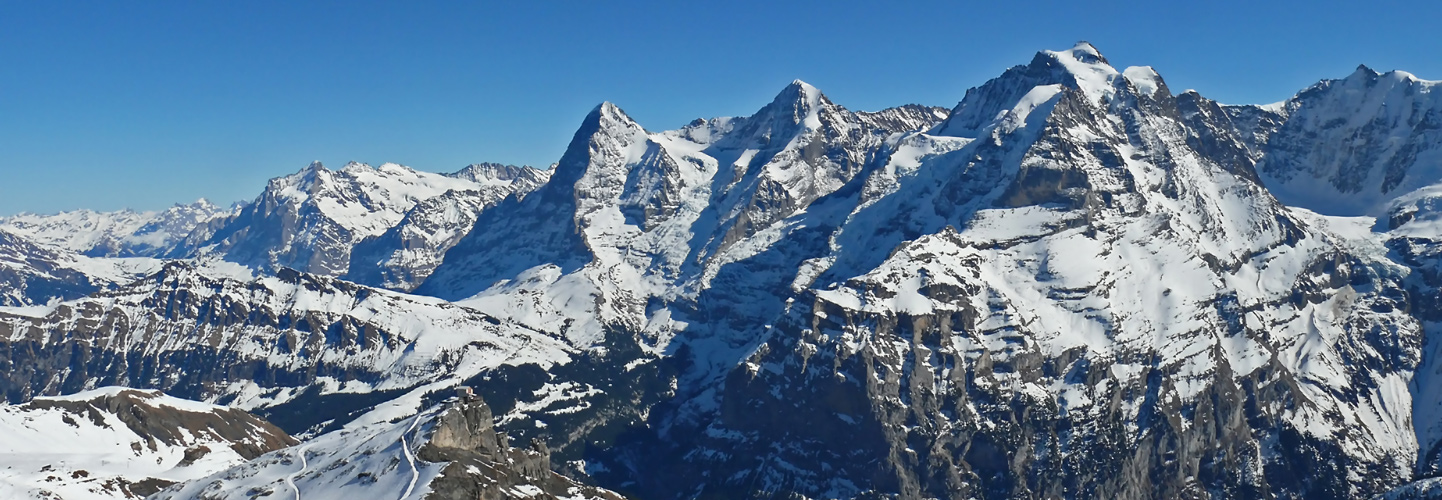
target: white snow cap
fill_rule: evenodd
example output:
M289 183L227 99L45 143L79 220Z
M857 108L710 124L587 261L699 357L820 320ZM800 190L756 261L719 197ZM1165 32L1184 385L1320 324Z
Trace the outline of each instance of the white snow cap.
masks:
M821 123L817 114L822 102L822 92L817 88L797 78L781 91L766 108L761 111L757 116L766 113L768 109L778 118L800 124L813 129L821 127Z
M807 97L818 95L821 93L818 88L800 79L796 79L789 85L800 90L802 96Z
M1066 51L1044 51L1043 54L1053 59L1072 75L1077 85L1093 103L1098 103L1102 98L1111 96L1114 92L1113 82L1121 74L1112 67L1096 48L1088 42L1082 41Z
M1123 72L1123 76L1140 94L1149 96L1153 95L1163 86L1161 77L1151 66L1133 66L1126 68Z
M818 88L799 79L795 79L778 93L769 107L779 106L789 108L813 108L819 105L822 93Z
M1078 41L1072 48L1067 51L1071 57L1081 62L1089 64L1101 64L1105 65L1110 64L1095 46L1086 41Z
M1355 71L1340 81L1345 82L1364 82L1379 78L1385 78L1397 83L1421 84L1425 88L1434 86L1442 82L1435 80L1426 80L1418 77L1410 72L1399 70L1392 70L1384 73L1371 68L1364 64L1359 64Z
M593 114L597 117L599 123L605 126L617 125L625 127L629 127L642 128L621 109L613 103L609 101L604 101L593 110Z

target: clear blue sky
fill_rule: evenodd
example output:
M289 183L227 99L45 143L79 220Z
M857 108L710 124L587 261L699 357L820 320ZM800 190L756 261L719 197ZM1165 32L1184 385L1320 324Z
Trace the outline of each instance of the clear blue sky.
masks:
M1156 2L878 2L483 2L479 5L439 2L0 2L0 215L73 209L154 209L202 197L225 203L256 196L269 178L296 171L315 159L336 167L347 161L396 162L431 171L452 171L481 160L544 166L557 160L582 117L599 101L614 101L650 130L673 129L696 117L750 114L795 78L807 80L850 109L875 109L912 102L952 106L972 87L1044 49L1064 48L1081 39L1092 41L1117 66L1154 65L1175 91L1192 88L1226 103L1279 101L1319 79L1345 77L1360 62L1381 70L1403 68L1423 78L1442 79L1442 40L1435 25L1442 11L1434 2L1320 1L1287 6L1268 1Z

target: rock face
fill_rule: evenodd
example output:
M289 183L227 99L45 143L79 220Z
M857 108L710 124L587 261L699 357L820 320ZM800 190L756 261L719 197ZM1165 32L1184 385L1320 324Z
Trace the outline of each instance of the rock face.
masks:
M970 92L943 122L914 133L879 132L800 82L752 117L699 121L677 132L649 133L608 103L588 117L549 184L525 200L489 210L418 291L456 300L541 329L562 331L575 346L607 344L620 331L660 358L626 365L674 378L670 397L634 411L645 418L608 447L580 449L547 425L562 460L582 459L597 480L649 498L768 496L783 491L810 497L848 497L882 492L907 498L1034 497L1137 498L1196 496L1346 498L1375 494L1410 478L1417 451L1407 386L1422 357L1423 332L1403 283L1409 269L1390 260L1364 226L1287 208L1270 194L1256 170L1270 132L1245 128L1282 119L1236 112L1192 93L1174 96L1151 68L1113 69L1093 47L1085 45L1047 53ZM551 423L566 411L523 394L503 421ZM559 392L576 378L557 373L538 382L535 395ZM604 423L598 415L567 430Z
M168 488L150 498L169 500L204 498L209 500L246 499L272 494L311 498L387 498L439 500L575 499L580 500L619 500L623 497L599 488L583 485L551 471L544 444L537 443L526 449L509 447L506 437L494 430L491 412L484 402L477 400L453 400L397 421L371 421L321 436L297 447L276 452L221 472Z
M1442 498L1442 478L1431 478L1406 484L1377 497L1377 500L1433 500Z
M76 299L100 289L86 274L66 265L73 263L77 259L58 250L41 246L0 228L0 306L21 306L43 304L52 299Z
M56 246L40 243L0 227L0 307L42 306L54 302L77 299L101 290L112 289L152 272L163 265L163 261L151 258L117 258L93 257L77 254Z
M851 181L886 140L906 131L880 128L884 125L933 125L935 114L895 112L857 114L835 104L814 87L797 80L751 117L698 120L680 130L649 134L612 103L601 104L586 118L547 184L522 200L504 202L481 216L467 237L449 251L443 264L416 292L454 300L477 296L504 281L506 286L484 294L513 316L555 320L546 326L556 328L569 320L567 336L582 345L603 339L607 323L643 328L650 298L666 300L703 288L722 266L754 255L777 237L776 226ZM573 288L598 297L605 305L596 308L557 288ZM539 302L518 298L516 293L545 295ZM877 116L910 117L884 121Z
M527 498L557 499L572 498L621 499L619 495L597 488L583 485L551 471L550 453L543 442L535 441L527 448L511 448L506 436L495 432L492 413L482 400L458 401L438 416L428 439L415 456L424 462L447 463L429 486L430 492L425 498L432 500L497 500Z
M0 311L0 389L11 402L109 385L155 388L196 400L217 400L251 409L278 405L302 395L312 403L341 391L364 400L440 380L464 378L502 363L538 363L547 367L568 360L572 350L561 341L473 310L422 297L412 297L334 279L290 271L246 281L211 275L183 262L172 262L156 273L129 285L39 310ZM271 416L282 426L296 433L356 410L355 404L325 404L322 411L296 413L296 409Z
M317 162L296 174L271 180L261 196L247 205L202 245L202 250L221 254L227 259L268 273L288 268L325 276L341 276L350 271L353 247L373 238L363 251L365 258L354 273L362 282L408 288L416 275L424 277L435 264L427 255L440 254L457 239L461 221L474 220L475 214L515 191L532 189L547 176L528 167L477 165L451 175L419 172L400 165L386 163L377 168L355 162L333 172Z
M1278 106L1224 106L1191 91L1176 96L1151 67L1113 68L1094 46L1045 52L968 92L951 111L912 105L875 112L848 111L805 82L793 82L752 116L698 120L676 131L650 132L609 102L590 112L551 174L487 165L442 178L396 166L313 169L277 181L212 238L208 251L274 274L244 281L214 275L194 263L174 262L138 281L49 307L0 312L0 386L13 402L110 383L146 386L253 409L311 441L170 491L173 498L238 498L299 491L463 498L579 494L549 469L638 498L1367 498L1442 472L1442 373L1438 367L1442 278L1442 172L1434 168L1433 82L1367 71L1312 87ZM473 385L488 403L425 409L432 393L457 384ZM492 430L491 407L505 433L544 445L516 451Z
M1259 111L1266 115L1258 128L1268 137L1260 169L1273 193L1286 204L1312 207L1329 215L1381 215L1392 199L1442 179L1442 89L1437 82L1421 80L1406 72L1394 71L1380 74L1362 65L1345 79L1323 81L1297 94L1294 98Z
M22 405L0 408L0 464L7 470L0 488L7 498L141 498L175 482L203 476L297 443L290 436L262 419L239 410L169 397L154 391L109 387L58 398L39 398Z
M365 239L355 245L345 278L358 283L406 291L414 289L441 263L446 252L465 236L480 214L510 196L520 199L547 182L551 174L550 170L494 164L476 164L451 175L476 183L474 188L454 189L418 203L405 214L401 221L381 235Z

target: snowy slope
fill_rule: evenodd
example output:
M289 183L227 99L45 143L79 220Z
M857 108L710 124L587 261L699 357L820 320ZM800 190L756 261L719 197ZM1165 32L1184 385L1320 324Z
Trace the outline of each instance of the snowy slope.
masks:
M425 384L453 384L482 370L504 364L533 363L547 367L568 361L573 349L558 339L478 312L430 298L403 295L289 270L276 276L240 280L182 262L172 262L146 278L112 290L40 308L0 310L0 344L4 345L0 389L14 401L108 385L154 388L192 399L225 402L249 410L273 407L303 396L314 399L333 394L370 395L373 404L425 389ZM355 409L333 405L316 411L267 413L276 423L299 433Z
M140 212L125 210L114 212L100 212L80 210L51 215L21 214L0 219L0 227L38 243L57 247L85 255L99 257L158 257L177 251L176 247L198 230L203 232L212 224L236 213L235 207L228 209L217 206L204 199L188 205L177 205L162 211Z
M1391 199L1442 179L1442 89L1440 82L1423 80L1400 70L1380 74L1361 65L1354 73L1344 79L1323 81L1301 92L1274 111L1286 121L1269 134L1260 168L1271 191L1286 204L1311 207L1320 212L1335 215L1382 215Z
M253 409L312 439L314 452L284 451L183 488L232 495L297 487L341 491L367 484L416 497L442 469L402 467L444 411L425 409L434 392L461 383L477 386L509 434L546 441L564 472L647 498L857 497L940 498L1359 498L1442 472L1442 348L1442 243L1432 82L1367 71L1315 86L1278 105L1226 106L1191 91L1175 94L1151 67L1115 68L1093 45L1045 52L968 92L951 111L912 105L874 112L849 111L804 82L794 81L752 116L698 120L678 130L650 132L610 102L593 109L552 171L483 165L444 177L394 165L312 168L278 180L214 237L207 251L274 275L238 279L175 262L144 280L52 306L0 310L1 387L15 400L115 383L175 389L182 395Z
M672 300L700 289L719 266L754 254L775 224L841 187L860 171L874 149L901 130L880 129L880 123L922 128L936 121L924 108L864 115L837 106L815 88L797 80L752 117L699 120L680 130L650 134L612 103L602 104L586 118L548 184L522 200L505 202L482 215L469 235L448 253L445 261L417 292L452 299L474 298L468 303L539 328L554 330L564 323L567 336L580 345L600 340L605 324L619 324L641 331L654 321L659 332L671 329L667 316L649 317L648 300ZM890 113L898 118L884 121L875 117Z
M64 249L36 243L7 229L0 228L0 307L19 307L41 305L61 300L76 299L102 289L111 288L130 281L159 268L163 261L145 257L122 258L90 257L69 252Z
M503 203L487 213L419 290L539 328L563 332L574 345L597 345L612 331L631 332L648 351L676 357L675 401L643 410L650 434L602 455L602 481L639 481L650 495L668 497L695 489L696 471L711 471L701 490L731 497L781 489L822 497L854 495L876 489L912 495L996 495L1075 484L1086 491L1250 496L1260 491L1362 495L1406 480L1419 446L1411 425L1409 382L1421 355L1422 327L1408 314L1401 281L1408 272L1352 225L1286 209L1258 182L1256 132L1241 133L1228 110L1191 92L1175 97L1151 68L1114 69L1088 44L1045 53L968 93L945 121L920 131L877 130L797 81L753 117L699 121L677 132L649 133L610 103L588 116L548 185L522 201ZM1332 482L1288 482L1314 466L1301 456L1319 456L1337 468ZM1096 472L1129 467L1200 482L1156 484L1137 476ZM964 450L979 441L995 453L1028 457L1009 466ZM847 459L859 444L840 435L859 435L869 462ZM520 404L507 419L528 423ZM1030 408L1055 417L1027 421ZM1074 463L1102 463L1101 469L1077 470ZM538 393L565 385L554 377ZM659 446L675 455L642 453ZM1235 408L1257 408L1244 419Z
M475 182L478 186L461 190L454 189L419 202L405 214L401 221L381 235L370 237L356 244L345 278L362 284L409 291L418 286L443 259L446 252L467 234L481 212L494 206L510 195L522 198L548 181L553 171L494 164L476 164L450 175Z
M22 405L0 407L0 493L11 499L101 499L142 497L172 483L203 477L273 450L296 443L285 433L262 420L238 410L174 398L156 392L114 387L107 387L61 397L41 397Z
M421 499L429 492L427 485L439 475L442 464L421 464L412 462L417 447L416 438L430 431L435 415L434 409L411 418L352 426L311 439L297 446L270 453L250 462L163 491L153 497L159 499L229 498L248 499L260 494L281 498L326 499L380 498Z
M486 498L501 500L531 498L541 499L600 500L621 499L619 495L597 488L585 486L551 472L544 447L526 449L510 448L505 435L495 433L489 410L483 402L452 401L425 410L409 418L350 426L215 474L172 487L150 498L160 500L203 499L245 499L273 495L316 500L366 498L428 499L435 500Z
M202 252L223 255L226 259L269 273L285 267L327 276L341 276L349 271L352 247L370 238L380 238L399 225L402 234L377 248L373 248L362 268L403 266L416 259L422 268L432 265L427 259L404 253L413 243L427 246L421 253L440 253L445 249L431 249L428 245L445 245L454 242L453 227L428 227L431 220L457 221L474 217L474 213L516 190L533 189L546 175L528 167L475 166L450 175L422 172L391 163L375 167L353 162L338 170L329 170L317 162L295 174L270 180L262 194L210 238ZM437 213L411 213L424 201L447 195L466 199L464 203L444 202L424 206ZM387 282L383 276L367 283L402 286L404 282Z
M1364 494L1406 478L1416 449L1406 387L1418 357L1419 325L1396 306L1405 269L1382 259L1385 250L1358 251L1338 236L1283 208L1237 164L1222 164L1204 153L1227 150L1201 115L1182 116L1155 74L1113 70L1088 45L1047 53L973 91L933 133L907 138L853 200L836 200L839 217L814 206L793 228L834 227L823 240L798 230L782 244L820 251L800 264L794 301L777 315L751 323L765 333L749 355L714 367L729 372L719 399L699 387L662 439L698 434L700 448L694 468L737 474L742 480L719 489L761 482L761 490L798 487L822 496L858 494L869 487L830 477L867 477L864 466L852 470L843 443L826 444L828 435L864 433L873 444L866 451L902 479L893 487L923 495L998 495L1021 488L1053 489L1059 476L1087 491L1161 491L1169 497L1218 487L1224 496L1249 496L1248 488L1303 491L1320 486L1266 479L1298 452L1269 444L1280 436L1336 446L1328 460L1385 465L1381 477L1349 476L1342 481L1348 495ZM1155 453L1176 456L1144 467L1199 478L1203 485L1153 484L1130 477L1074 470L1070 463L1107 463L1120 452L1143 462ZM965 451L968 443L1030 458L1011 467ZM808 421L834 424L793 438L794 448L768 452L769 444ZM830 390L875 403L837 409L824 403ZM1025 422L1006 401L1017 401L1048 416L1044 420ZM1220 457L1187 442L1216 443L1218 431L1230 436ZM1260 391L1278 377L1288 380L1283 396ZM1257 408L1247 420L1218 406ZM777 426L764 415L789 415L796 424ZM1265 402L1280 397L1294 402L1270 410ZM705 338L723 333L692 328ZM749 293L742 302L768 302Z

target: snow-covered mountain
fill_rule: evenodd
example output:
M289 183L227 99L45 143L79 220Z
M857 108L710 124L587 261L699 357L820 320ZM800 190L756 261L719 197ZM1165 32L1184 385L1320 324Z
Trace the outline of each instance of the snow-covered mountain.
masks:
M1288 101L1259 109L1262 114L1270 114L1259 133L1267 137L1259 168L1272 192L1286 204L1314 207L1319 212L1335 215L1381 215L1392 199L1442 180L1442 83L1423 80L1401 70L1380 74L1362 65L1352 74L1344 79L1323 81L1303 91Z
M355 162L333 171L316 162L300 172L271 180L258 198L247 205L204 243L200 253L217 253L229 260L267 273L289 268L326 276L344 276L351 268L352 248L364 242L364 260L357 264L357 281L406 289L416 275L424 277L435 264L433 255L441 255L477 213L514 192L524 193L545 182L548 173L528 167L475 165L449 175L420 172L394 163L373 167Z
M21 214L0 219L0 228L42 244L54 246L84 255L96 257L158 257L187 251L179 247L188 239L194 240L207 238L213 224L235 214L239 207L221 208L204 199L188 205L177 205L161 211L139 212L128 210L113 212L97 212L89 210L78 210L51 215Z
M309 169L277 180L194 252L255 267L262 277L226 277L197 262L171 262L143 279L41 307L0 309L0 387L12 401L112 384L148 387L257 412L316 447L282 451L171 491L175 498L236 497L294 487L343 493L366 484L419 498L442 467L404 468L427 435L458 413L430 405L452 385L474 385L508 435L544 441L551 465L571 478L643 498L1365 498L1442 473L1442 329L1442 195L1435 82L1367 70L1309 88L1274 106L1222 105L1192 91L1175 94L1151 67L1115 68L1089 43L1065 50L1045 52L966 93L952 110L910 105L874 112L849 111L806 82L795 81L751 116L699 119L678 130L650 132L610 102L593 109L551 171L481 164L444 177L393 165ZM456 484L489 484L484 473Z
M460 240L474 224L480 213L513 195L521 199L548 181L552 171L495 164L475 164L467 167L451 176L475 182L477 187L451 190L418 203L405 214L401 221L381 235L368 238L355 245L345 278L359 283L399 290L411 290L420 284L442 261L446 252Z
M1410 314L1401 279L1409 272L1366 235L1371 224L1285 208L1261 184L1253 163L1263 156L1223 107L1192 93L1174 96L1151 68L1114 69L1090 44L1046 53L969 92L941 123L915 122L916 130L877 130L799 81L751 118L700 121L676 132L648 133L613 105L603 104L586 119L550 183L526 199L489 210L418 292L438 295L543 329L560 330L576 345L598 342L615 329L628 332L679 369L674 399L647 409L644 428L594 457L607 481L636 481L649 497L675 498L696 490L731 497L790 490L811 497L849 497L876 490L912 497L985 497L1014 495L1161 496L1367 495L1409 478L1417 451L1406 388L1421 357L1422 327ZM1324 463L1337 473L1314 478Z
M146 278L77 300L40 307L0 309L0 390L13 402L41 395L70 393L92 387L115 385L161 389L189 399L221 402L262 413L282 428L297 433L322 427L330 420L344 419L354 408L338 402L324 411L295 414L273 409L304 395L301 407L330 399L362 401L373 404L413 392L424 393L426 384L452 385L483 370L505 364L529 363L547 367L568 361L575 350L550 335L432 298L409 296L288 270L275 276L243 281L174 261Z
M113 499L142 498L172 484L206 476L296 443L294 439L263 420L236 409L173 398L156 392L116 387L107 387L60 397L41 397L21 405L0 407L0 496L9 499Z
M169 488L149 498L160 500L178 500L195 498L240 500L272 495L311 499L396 498L404 500L470 500L478 498L502 500L522 499L619 500L623 497L609 491L581 484L551 471L548 453L541 442L526 448L512 448L505 435L494 430L491 410L482 401L452 400L396 421L373 421L329 433L292 448L274 452L247 463Z
M43 247L5 229L0 229L0 306L25 306L45 303L53 298L68 299L78 298L100 289L86 274L66 265L79 260L78 256L66 253L58 249Z
M192 242L208 239L210 231L236 212L239 208L223 209L203 199L189 205L176 205L163 211L141 212L126 210L111 212L80 210L50 215L22 214L0 219L0 306L28 306L41 305L54 301L75 299L102 289L114 288L158 269L164 263L157 257L172 257L191 254Z
M77 254L55 247L36 243L5 228L0 228L0 307L17 307L41 305L60 300L76 299L99 290L118 286L153 270L162 264L160 260L140 257L124 258L91 257Z
M482 215L468 236L449 252L444 263L417 292L452 299L470 298L503 280L556 268L565 272L584 266L585 282L631 318L602 318L606 321L644 322L644 295L671 297L705 285L699 281L718 267L754 254L760 247L737 242L758 242L774 235L766 230L851 181L887 139L937 122L938 113L915 107L859 115L833 103L816 88L797 80L787 87L769 104L750 117L698 120L679 130L650 134L610 102L597 107L585 120L555 170L551 182L523 200L509 201ZM596 337L601 324L585 319L587 337ZM609 310L578 313L609 316ZM551 294L556 302L570 299Z

